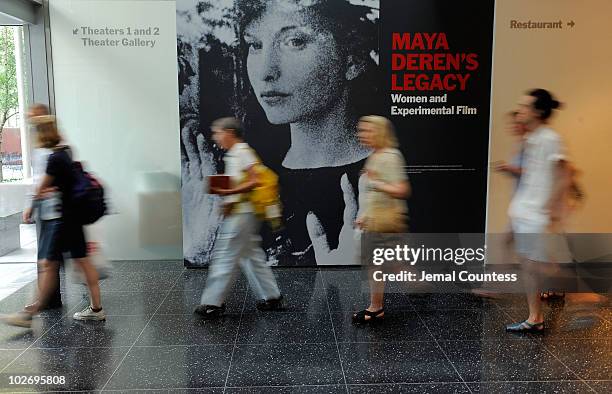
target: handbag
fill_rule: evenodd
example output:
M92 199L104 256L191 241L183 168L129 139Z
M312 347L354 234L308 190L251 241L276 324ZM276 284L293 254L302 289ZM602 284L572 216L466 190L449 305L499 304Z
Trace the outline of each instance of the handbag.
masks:
M397 208L390 208L386 209L378 209L371 212L369 217L365 221L365 229L370 232L389 233L403 233L408 231L407 220L407 216L405 212Z
M364 222L365 231L383 233L403 233L408 232L407 219L407 208L403 199L397 199L387 196L384 200L378 200L374 205L370 200L366 204L373 204L366 209L367 215ZM396 155L397 153L393 150L386 150L383 152L386 156L381 157L390 157L387 155ZM385 162L379 162L378 167L384 166ZM383 172L381 175L386 176Z

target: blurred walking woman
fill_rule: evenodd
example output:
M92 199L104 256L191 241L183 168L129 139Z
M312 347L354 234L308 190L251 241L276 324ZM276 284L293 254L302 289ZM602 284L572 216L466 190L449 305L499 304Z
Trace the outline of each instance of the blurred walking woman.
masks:
M6 321L11 324L30 328L32 316L37 314L45 305L57 285L55 274L59 268L59 263L64 252L69 252L78 267L83 271L89 290L91 301L90 305L82 311L74 314L74 319L81 320L105 320L105 313L101 306L97 271L88 258L83 227L73 207L72 195L76 180L73 168L72 154L68 146L60 144L62 139L57 128L55 117L51 115L44 115L31 118L30 122L36 127L36 133L39 147L51 150L48 160L45 173L36 189L34 198L42 200L44 205L55 199L58 208L54 214L43 218L39 248L43 270L39 287L38 303L31 309L12 316Z
M379 116L367 116L361 118L358 125L358 135L361 143L374 151L365 162L364 171L365 195L360 198L361 202L360 213L356 221L356 226L367 232L386 233L401 233L407 231L407 207L405 199L410 195L410 185L405 170L405 160L399 150L392 123L386 118ZM353 321L360 324L374 322L382 320L384 316L384 282L376 282L369 274L370 296L370 304L366 309L353 314Z

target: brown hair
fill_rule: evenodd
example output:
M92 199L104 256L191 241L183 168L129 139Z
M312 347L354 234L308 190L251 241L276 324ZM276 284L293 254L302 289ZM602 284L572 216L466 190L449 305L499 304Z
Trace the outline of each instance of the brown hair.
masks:
M28 109L28 113L29 117L33 117L43 115L49 115L50 113L48 106L44 104L40 103L33 103Z
M38 147L43 148L48 148L48 149L56 147L61 141L61 137L54 117L47 115L40 116L31 118L32 124L35 125L38 145Z

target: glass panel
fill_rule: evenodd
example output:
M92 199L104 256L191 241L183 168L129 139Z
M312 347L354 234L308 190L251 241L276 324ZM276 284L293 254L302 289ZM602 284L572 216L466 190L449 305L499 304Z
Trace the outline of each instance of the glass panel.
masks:
M0 26L0 158L1 162L0 171L0 183L19 181L30 176L27 149L23 149L27 144L22 114L24 106L25 88L23 81L27 80L25 73L24 61L23 28L19 26Z

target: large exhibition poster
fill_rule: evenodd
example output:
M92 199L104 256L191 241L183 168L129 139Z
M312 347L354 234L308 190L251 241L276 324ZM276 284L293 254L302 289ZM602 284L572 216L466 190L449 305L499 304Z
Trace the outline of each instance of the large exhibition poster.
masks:
M355 124L362 115L376 114L388 117L394 123L413 188L409 202L411 232L484 232L485 220L488 132L494 0L471 1L470 8L449 1L369 0L177 0L177 33L181 130L184 254L187 266L207 265L210 261L221 216L218 197L206 194L206 176L223 172L223 153L211 139L210 123L221 116L236 116L245 123L246 140L280 177L284 231L275 233L262 226L263 247L272 265L335 265L356 264L357 243L352 226L359 209L359 178L369 151L358 143Z

